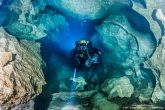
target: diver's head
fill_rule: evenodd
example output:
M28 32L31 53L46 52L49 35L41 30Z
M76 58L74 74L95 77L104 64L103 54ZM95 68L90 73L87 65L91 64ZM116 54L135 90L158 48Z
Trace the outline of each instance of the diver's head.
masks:
M88 48L89 41L83 40L82 40L78 42L78 50L83 51L87 50Z

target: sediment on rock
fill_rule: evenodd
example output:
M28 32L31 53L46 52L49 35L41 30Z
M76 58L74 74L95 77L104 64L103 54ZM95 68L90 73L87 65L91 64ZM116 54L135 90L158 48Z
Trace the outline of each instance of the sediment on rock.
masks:
M0 109L6 110L9 109L20 109L26 107L26 104L33 99L42 91L42 87L45 83L45 81L43 75L42 66L44 66L44 63L41 58L39 48L39 44L37 44L33 42L21 41L19 43L15 37L8 34L4 29L0 28L0 100Z

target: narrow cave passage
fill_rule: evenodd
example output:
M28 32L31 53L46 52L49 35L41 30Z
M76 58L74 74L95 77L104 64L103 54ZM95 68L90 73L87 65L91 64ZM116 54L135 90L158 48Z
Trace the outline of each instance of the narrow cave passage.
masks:
M139 79L147 84L152 82L150 77L154 77L150 71L151 76L148 75L149 72L144 71L140 68L136 70L133 65L128 64L131 62L122 59L128 59L134 60L138 64L142 64L145 59L144 58L149 56L153 51L155 44L155 38L153 34L150 29L149 24L145 18L130 9L126 8L126 12L118 15L112 15L112 21L109 17L108 20L106 17L98 20L87 20L75 18L66 17L66 21L69 23L68 27L61 29L57 31L51 31L47 37L43 38L39 41L41 44L41 53L42 57L45 62L47 67L45 71L45 77L47 84L43 88L43 92L37 98L35 102L35 110L47 110L51 101L54 99L52 94L56 93L65 92L67 91L60 90L60 82L62 82L59 78L64 77L61 79L68 80L70 77L70 72L72 73L74 70L73 65L71 61L71 55L70 51L74 48L76 41L83 39L97 41L97 38L92 40L96 33L98 36L98 30L102 31L99 33L103 33L104 40L109 42L103 42L107 45L98 44L97 45L103 52L104 56L104 60L107 64L106 70L109 74L108 78L114 77L117 78L128 76L132 84L143 88L143 85L139 85L135 77L136 71L140 71L142 76L146 77L146 80ZM125 34L125 32L122 28L122 26L117 26L116 24L110 23L116 20L124 26L131 26L130 30L134 29L135 30L142 34L142 33L147 36L138 36L138 34L133 39L132 34ZM143 51L143 41L145 41L149 44L144 48L148 48ZM88 99L84 99L88 104L91 103L91 100L87 98ZM107 51L107 47L105 47L110 45L111 52ZM122 24L124 20L128 20L127 24ZM127 46L130 42L133 48ZM121 64L129 65L128 67L125 67ZM60 99L57 103L63 103ZM132 74L134 75L127 75L127 72ZM122 30L121 32L119 33L115 31ZM127 48L122 48L125 44ZM137 40L137 42L133 43L134 40ZM98 26L103 26L100 28L96 27ZM154 79L153 84L156 83ZM81 100L76 103L80 103L82 99ZM111 34L115 33L112 37ZM145 29L141 29L142 26ZM118 68L122 65L122 68ZM99 71L93 71L96 73ZM110 36L109 38L108 40L108 36ZM136 52L136 48L138 48ZM104 74L102 71L102 75ZM107 93L105 96L107 97ZM138 17L138 22L137 20ZM136 46L133 45L138 45ZM142 54L145 53L147 54ZM131 71L126 71L129 70ZM104 94L106 93L101 93ZM110 61L110 65L109 64Z
M45 73L45 78L47 83L43 88L43 93L39 95L39 96L36 100L35 109L38 110L38 109L43 110L41 109L46 110L51 100L51 94L58 92L59 92L59 82L57 72L58 65L60 65L60 64L68 66L70 69L74 70L71 57L71 51L75 46L76 41L83 40L89 40L89 42L96 33L96 31L95 27L101 23L103 19L95 20L95 21L79 19L71 18L66 18L66 19L69 24L69 27L66 29L62 29L57 33L51 32L48 36L38 41L41 43L41 53L42 57L46 64ZM58 61L57 62L52 59L58 59ZM42 101L42 107L40 104Z

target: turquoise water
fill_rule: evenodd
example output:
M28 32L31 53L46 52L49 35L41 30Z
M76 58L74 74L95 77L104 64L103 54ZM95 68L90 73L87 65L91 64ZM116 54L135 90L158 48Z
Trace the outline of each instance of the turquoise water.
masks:
M107 78L117 77L121 77L125 75L124 72L130 69L134 72L133 75L135 76L129 76L133 84L135 83L134 78L136 75L136 70L135 66L138 65L139 69L143 76L145 81L151 81L154 87L156 82L156 81L152 71L148 68L146 69L143 64L152 54L157 46L157 41L155 36L151 30L150 25L146 18L142 15L132 9L132 3L130 6L126 6L121 10L116 11L115 8L112 10L108 10L109 13L102 17L97 19L85 19L86 17L76 17L71 14L67 14L61 10L51 7L51 5L47 5L44 7L44 2L47 0L33 0L31 1L37 10L39 14L29 16L30 12L26 13L25 17L28 23L38 26L40 24L48 28L44 29L44 31L48 35L39 39L35 35L31 34L31 27L26 26L19 24L19 15L15 12L8 9L8 6L14 2L14 0L4 0L0 9L0 25L5 28L7 32L18 37L18 41L19 40L23 39L32 40L41 44L41 49L40 47L41 55L43 60L46 64L46 68L43 68L44 74L45 79L47 84L43 87L43 91L35 100L35 110L47 110L53 98L52 94L56 93L65 92L69 92L70 100L66 101L66 103L70 104L78 103L82 102L73 97L75 90L75 84L74 80L79 76L87 76L94 73L95 76L93 80L101 78L103 83ZM94 46L98 48L102 51L103 55L102 54L103 59L102 64L95 68L92 68L91 71L87 70L79 70L73 66L73 62L71 58L71 51L75 46L76 41L81 40L81 39L92 40ZM63 81L69 80L70 76L72 79L69 83L69 90L61 90L60 85L62 78L60 77L64 77ZM137 3L141 4L143 8L147 8L144 0L132 0ZM130 31L141 33L138 37L131 34L127 35L128 33L132 33ZM125 23L124 19L120 18L122 15L127 21L128 19L128 24L123 24ZM97 84L93 84L89 81L88 85L99 85ZM163 29L165 28L161 27L162 33L161 31L162 36L164 33ZM18 23L17 25L10 25L14 22ZM87 102L90 102L90 99L83 99ZM111 24L111 20L117 20ZM152 17L156 19L153 12ZM42 5L44 8L46 9L42 9ZM58 15L55 18L54 15ZM60 99L59 102L63 102ZM162 25L160 22L159 20L159 24ZM132 64L130 63L135 62ZM83 74L88 73L90 74Z

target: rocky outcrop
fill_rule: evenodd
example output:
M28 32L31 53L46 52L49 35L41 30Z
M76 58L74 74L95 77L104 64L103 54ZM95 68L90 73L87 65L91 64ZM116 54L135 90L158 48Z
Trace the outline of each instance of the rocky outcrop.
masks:
M0 100L0 109L4 110L13 109L25 109L30 102L37 94L41 93L43 84L45 84L45 83L42 70L43 62L40 56L39 52L39 44L36 44L33 42L22 41L18 42L15 37L14 37L10 35L1 28L0 31ZM30 105L31 107L34 105ZM30 103L33 104L35 103Z
M59 86L60 86L60 90L62 90L63 91L72 89L77 91L78 90L84 90L84 86L88 84L87 83L83 77L79 77L73 78L71 77L68 81L68 79L61 80Z
M161 3L160 1L150 0L146 0L145 2L146 8L139 7L134 1L133 4L133 9L138 12L138 13L142 15L146 18L150 25L151 30L154 34L157 41L157 43L162 36L162 31L163 31L160 26L159 23L159 21L155 18L156 14L155 16L155 11L159 8L161 8Z
M124 14L119 15L111 16L105 20L102 24L97 27L97 31L99 32L100 36L98 36L98 38L104 47L105 47L103 61L104 59L107 65L109 63L114 65L114 67L132 67L133 68L138 65L144 62L152 53L155 48L156 45L154 39L154 35L153 37L150 33L146 33L144 34L134 29L131 25L127 18ZM138 19L142 21L144 20L142 19Z
M108 99L111 99L115 97L123 97L121 98L126 97L131 97L131 96L134 92L134 88L129 79L130 78L124 77L120 77L122 78L116 79L116 78L108 80L108 78L102 85L102 91L107 93L108 95Z
M67 1L63 0L47 0L47 4L52 7L58 10L63 12L64 13L69 16L78 18L83 19L90 19L92 20L102 18L106 16L112 8L117 11L117 10L122 8L123 7L127 6L131 6L131 2L128 0L103 0L105 1L97 0L77 0L71 0Z
M35 16L36 13L33 5L31 1L32 0L16 0L12 2L13 3L9 5L9 9L14 13L11 13L11 17L12 16L7 25L7 29L11 34L16 36L20 38L33 39L38 39L43 37L47 35L46 34L43 29L39 26L36 26L34 22L32 22L32 16Z
M165 83L164 85L165 79L165 71L164 67L165 63L164 60L165 62L164 52L165 54L165 38L163 37L161 41L161 43L157 49L156 50L152 57L146 62L146 66L150 68L154 71L154 74L157 80L156 81L156 86L152 95L152 100L155 102L165 100Z
M164 85L165 79L165 71L164 67L165 63L165 59L164 55L165 51L165 36L163 36L158 47L156 49L154 53L151 58L147 61L145 62L146 66L146 67L151 68L154 73L154 74L156 78L156 85L152 95L152 98L151 99L155 102L160 102L164 100L165 100L165 83ZM161 10L162 9L158 9L156 12L156 18L160 20L162 23L163 28L165 28L165 17ZM165 30L163 30L164 31L165 33Z
M124 90L123 86L119 86L118 81L120 82L119 77L127 75L131 81L130 85L135 89L129 90L133 96L138 98L140 102L147 101L151 99L155 102L164 100L164 85L163 83L164 79L163 72L164 74L162 65L165 65L162 63L163 55L163 45L162 47L164 41L162 37L164 34L164 19L163 14L159 8L158 4L153 3L153 1L145 1L146 7L141 7L136 3L134 1L133 9L126 8L123 12L118 15L111 15L100 25L96 28L99 33L98 38L104 48L104 55L103 59L105 64L105 69L110 67L114 69L112 72L110 69L112 75L109 76L112 78L108 83L107 79L102 85L102 90L111 96L107 97L117 97L116 96L123 97L119 94L118 90L122 93L121 91L128 91ZM144 61L147 66L143 65ZM162 44L159 45L160 40ZM123 81L127 81L125 78ZM114 88L120 87L117 89ZM159 47L157 48L157 44ZM127 96L130 97L131 95Z
M39 1L35 1L31 2L31 0L16 0L9 4L9 5L7 9L9 9L9 18L5 21L5 29L13 35L17 37L17 38L24 39L33 40L40 39L47 36L48 33L50 33L50 31L58 32L61 27L67 27L68 24L67 23L65 19L62 15L56 13L56 11L47 9L45 9L46 4L43 0L38 2ZM50 11L47 11L48 10Z

